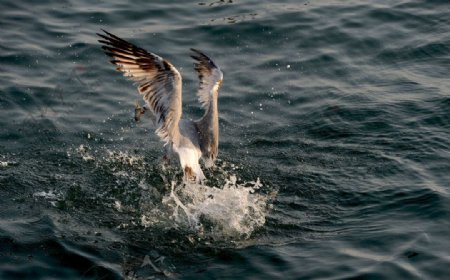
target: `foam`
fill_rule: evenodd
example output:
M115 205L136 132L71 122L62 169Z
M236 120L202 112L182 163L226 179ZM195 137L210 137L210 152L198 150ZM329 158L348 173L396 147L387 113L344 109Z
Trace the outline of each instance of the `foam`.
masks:
M62 200L63 194L58 191L54 190L50 190L48 191L40 191L33 193L33 197L36 199L43 199L49 201L51 205L55 207L57 206L57 202Z
M251 182L237 183L237 179L235 175L229 175L222 187L213 187L192 183L182 184L172 181L171 184L170 192L163 197L162 202L166 207L169 220L173 222L173 227L191 230L200 236L207 236L215 238L248 238L257 229L261 227L265 224L267 211L270 206L270 201L274 194L268 195L259 194L256 192L262 185L259 179ZM148 227L148 219L140 219L143 225Z
M77 151L81 156L84 161L94 161L95 159L89 152L89 151L88 147L82 144L77 148Z

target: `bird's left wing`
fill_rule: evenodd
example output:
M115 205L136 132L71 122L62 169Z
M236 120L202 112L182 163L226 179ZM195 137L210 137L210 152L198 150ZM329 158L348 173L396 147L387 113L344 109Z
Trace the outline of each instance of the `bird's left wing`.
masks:
M200 51L195 49L190 49L194 54L190 56L196 61L194 65L198 75L200 82L198 91L197 95L202 107L206 109L209 105L212 98L214 98L214 94L217 94L220 87L222 83L223 74L219 67L206 55Z

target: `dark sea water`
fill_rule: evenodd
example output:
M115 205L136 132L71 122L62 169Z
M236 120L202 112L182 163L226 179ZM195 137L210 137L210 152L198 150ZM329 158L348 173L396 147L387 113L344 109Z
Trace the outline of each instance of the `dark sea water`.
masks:
M204 1L2 1L0 3L0 279L438 279L450 279L450 5L447 1ZM207 186L181 186L181 169L161 170L162 145L148 120L133 122L134 102L140 98L133 84L116 72L101 49L95 33L105 29L171 61L183 74L184 117L196 119L203 114L195 95L198 83L188 48L197 48L212 56L225 74L219 97L220 123L220 149L218 165L206 174L209 179Z

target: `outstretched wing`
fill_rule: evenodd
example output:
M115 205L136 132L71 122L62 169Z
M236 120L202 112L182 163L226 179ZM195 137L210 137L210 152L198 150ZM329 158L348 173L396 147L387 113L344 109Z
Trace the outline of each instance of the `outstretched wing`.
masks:
M182 82L181 75L172 64L155 54L151 53L128 42L104 30L102 31L106 34L96 34L102 38L99 42L103 44L102 48L107 55L113 58L110 62L118 66L115 68L138 85L138 90L149 106L155 117L156 129L156 133L166 144L178 137L179 133L178 124L181 117L182 109Z
M200 82L198 93L197 93L199 101L204 108L208 107L212 98L217 97L217 93L221 85L223 77L223 74L218 66L206 55L200 51L195 49L191 49L195 54L190 56L197 61L193 64L195 65L195 70L197 71Z
M197 95L202 106L205 110L205 114L201 119L196 122L199 132L199 140L202 153L202 157L207 167L212 166L218 153L219 136L218 117L217 106L211 108L212 101L216 101L218 97L218 91L222 83L223 74L217 65L207 56L203 53L194 49L190 49L195 53L191 57L195 59L196 61L194 65L200 79L200 83Z

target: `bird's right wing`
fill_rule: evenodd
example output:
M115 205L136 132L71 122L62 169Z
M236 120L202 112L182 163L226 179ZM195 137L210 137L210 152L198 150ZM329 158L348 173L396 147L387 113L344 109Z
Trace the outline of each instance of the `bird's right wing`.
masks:
M147 102L152 112L155 116L156 129L156 133L166 144L176 139L179 135L179 130L178 125L182 112L182 82L181 75L172 64L155 54L151 53L128 42L110 33L103 30L106 34L96 34L102 38L99 42L103 44L102 48L108 56L112 57L111 63L117 65L116 69L132 80L137 83L139 92L143 95L143 99Z

